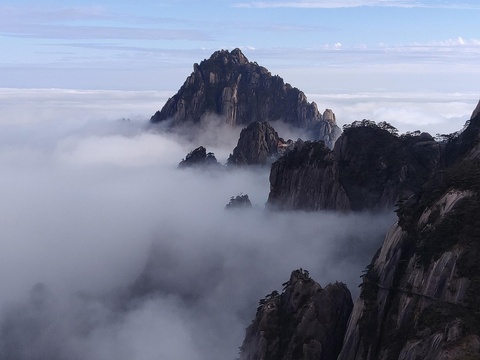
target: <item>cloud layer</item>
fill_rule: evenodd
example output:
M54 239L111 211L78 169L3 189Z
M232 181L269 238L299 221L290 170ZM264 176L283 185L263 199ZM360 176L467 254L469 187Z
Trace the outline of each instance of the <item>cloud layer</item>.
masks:
M194 170L177 170L176 166L189 150L198 145L146 130L144 121L72 121L63 123L52 114L50 121L26 121L17 125L13 122L0 124L3 136L11 141L0 141L0 164L3 174L0 180L2 245L0 257L0 357L24 359L189 359L234 359L248 323L253 319L258 300L287 280L291 270L302 267L324 286L331 281L345 281L355 296L362 271L381 242L385 231L394 219L393 214L271 213L262 210L268 194L268 169L209 172ZM131 288L145 268L155 281L148 296L132 298ZM230 196L247 192L255 207L250 211L224 211ZM224 135L221 130L216 136L199 137L226 154L235 146L216 142ZM33 141L32 133L42 133L43 141Z

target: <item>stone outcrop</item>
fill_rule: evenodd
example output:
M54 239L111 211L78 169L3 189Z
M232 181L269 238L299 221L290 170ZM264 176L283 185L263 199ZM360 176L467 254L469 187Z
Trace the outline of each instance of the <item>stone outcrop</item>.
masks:
M228 159L228 165L265 165L272 162L278 156L281 151L282 146L286 144L284 140L280 138L274 128L267 122L253 122L241 131L237 145Z
M292 151L287 153L272 165L270 177L270 191L268 205L276 209L287 210L297 209L306 210L324 210L355 211L392 209L397 201L416 192L437 168L440 160L441 146L427 133L398 136L390 125L384 123L376 124L371 121L365 120L346 127L332 151L320 144L310 143L298 146Z
M282 295L275 291L260 302L254 321L247 329L245 339L240 349L240 360L281 360L305 359L332 360L336 359L341 348L345 329L352 306L351 295L345 285L340 283L330 284L323 288L311 278L307 272L300 269L292 272L289 280L285 285Z
M470 120L471 119L472 119L476 117L480 112L480 101L479 101L476 107L472 113Z
M221 165L216 159L212 152L207 152L205 147L201 146L191 151L179 164L177 168L198 167L218 167Z
M310 142L296 141L294 147L272 165L270 175L270 191L267 205L270 209L279 210L334 210L345 211L350 210L349 200L339 180L339 174L338 165L334 158L333 153L321 142Z
M474 190L461 190L453 188L460 185L448 181L440 187L441 195L433 200L428 199L440 189L431 189L413 204L404 205L400 210L400 220L389 232L379 253L369 266L363 282L360 298L356 302L345 339L345 344L339 359L403 359L407 360L422 359L472 359L480 357L480 317L478 310L480 303L480 271L477 264L480 247L478 240L480 233L480 222L476 215L480 209L480 199L477 184ZM465 181L473 183L480 173L478 166L475 170L471 168L462 170Z
M173 127L189 123L197 124L211 115L223 118L225 122L233 126L237 125L244 126L256 121L282 121L289 125L309 131L316 139L325 140L328 146L332 146L341 131L336 124L334 117L329 116L328 121L324 121L314 102L309 103L304 93L293 87L278 76L274 76L265 68L254 62L250 62L238 48L230 52L226 50L217 51L208 59L194 65L194 70L177 93L167 101L163 108L152 116L151 123L157 123L171 118Z
M467 129L456 138L450 140L444 149L452 151L444 154L446 165L426 182L420 191L399 204L397 212L399 220L390 230L382 247L367 268L364 278L360 296L354 307L339 360L398 359L408 360L423 359L480 359L480 268L478 264L480 253L480 220L478 216L480 209L480 158L472 153L478 145L480 115L475 115Z
M341 351L336 360L467 360L480 358L480 271L478 264L480 256L480 160L480 114L476 114L464 130L450 137L446 143L433 145L430 135L417 133L397 138L387 126L381 126L395 137L385 137L371 124L365 123L375 131L361 129L364 145L379 142L375 147L389 148L396 157L390 158L382 152L361 151L350 153L348 139L337 142L333 153L315 143L302 145L307 151L302 155L301 146L282 157L272 168L290 159L291 163L287 171L300 171L295 164L312 168L333 168L330 156L356 176L355 167L347 168L357 162L368 165L367 169L387 170L393 160L399 161L403 176L398 184L396 168L389 172L392 183L412 195L399 200L397 204L398 221L389 230L381 247L365 270L360 294L350 316ZM314 352L292 355L292 352L280 351L279 343L289 350L291 343L305 343L304 349L325 349L324 345L316 347L296 333L292 322L280 322L279 315L284 299L273 293L257 309L257 318L247 330L247 337L241 349L245 359L320 359L322 355ZM348 137L359 130L345 131L343 136ZM336 174L342 182L342 174L340 169ZM305 187L305 183L298 183L299 188ZM281 341L276 334L284 334ZM403 148L413 152L408 155ZM421 165L427 165L421 172ZM419 187L416 182L423 182Z
M239 209L252 208L252 205L250 200L247 194L241 194L234 197L234 196L231 197L229 203L224 207L229 210L234 209Z

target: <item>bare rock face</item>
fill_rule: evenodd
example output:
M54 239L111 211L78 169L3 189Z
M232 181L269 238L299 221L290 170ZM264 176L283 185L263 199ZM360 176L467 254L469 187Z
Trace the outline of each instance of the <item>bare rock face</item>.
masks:
M285 285L282 295L275 291L261 301L255 319L247 329L245 339L240 349L240 360L305 360L309 359L328 360L336 359L341 348L345 329L352 306L351 295L345 285L340 283L330 284L323 288L310 277L307 272L300 269L292 272L291 277Z
M234 149L228 160L228 165L265 165L272 162L273 159L278 156L280 147L286 142L278 136L278 134L270 124L266 122L254 122L242 130L237 145Z
M360 194L369 187L376 199L383 199L387 183L411 196L398 201L398 221L387 234L383 245L366 268L359 298L354 305L338 360L437 360L480 359L480 268L477 263L480 255L480 158L478 149L480 137L480 114L476 114L464 131L451 137L446 143L434 144L428 134L412 134L398 138L385 124L380 129L367 122L357 129L346 130L332 152L307 152L302 156L292 157L293 162L287 172L291 174L304 168L327 167L334 165L315 159L332 157L338 164L338 179L351 203L366 204L372 199ZM288 324L256 331L259 335L257 356L250 359L268 359L270 352L277 351L276 337L266 337L275 331L280 332L292 327ZM260 306L258 314L271 315L274 320L280 303L278 299L270 308L270 314ZM358 165L365 166L366 176L378 178L370 181L361 175ZM347 174L358 180L359 188L354 188ZM354 139L361 139L366 148L360 150ZM288 153L278 163L286 162ZM306 183L298 183L299 188L305 187ZM282 354L271 358L284 359ZM317 354L307 358L322 358ZM294 163L303 164L298 170ZM389 137L380 131L389 131ZM387 154L378 149L388 149Z
M479 101L471 116L471 119L475 118L480 112L480 101Z
M427 133L398 136L390 125L383 123L378 125L371 121L365 120L345 128L344 132L337 141L332 152L319 143L306 143L289 152L275 162L272 166L270 177L270 191L268 205L276 209L285 210L299 209L304 210L324 210L353 211L391 209L399 199L409 196L419 190L439 164L440 158L440 145ZM330 114L326 117L330 119L334 116Z
M370 210L391 210L399 199L406 198L420 190L421 187L438 167L440 161L441 147L429 134L423 133L405 136L398 136L394 130L390 129L388 124L382 123L376 125L368 120L355 123L344 131L343 135L334 148L334 157L339 165L339 173L340 181L350 201L351 209L355 211Z
M477 215L480 211L480 158L471 155L478 145L480 115L476 115L464 133L446 143L444 157L445 165L426 182L420 191L400 203L397 212L399 219L389 232L382 247L367 268L360 296L354 307L339 360L396 359L412 360L421 359L480 359L480 268L477 263L480 256L480 219Z
M207 152L205 147L201 146L191 151L179 164L177 168L198 167L219 167L220 165L212 152Z
M439 184L428 184L423 195L401 206L399 210L399 222L391 228L380 251L369 266L363 282L361 294L354 308L345 339L345 344L339 359L433 359L474 359L480 357L480 317L478 310L480 303L480 269L477 263L480 252L480 222L477 215L480 210L480 201L478 179L480 172L479 164L465 163L445 171L446 179L442 179Z
M460 132L454 133L446 143L445 145L444 158L445 165L448 166L457 162L462 159L467 158L471 160L479 160L480 158L480 101L473 113L471 119L467 122L465 127Z
M252 122L275 121L280 120L292 126L308 130L318 139L329 139L331 146L341 131L334 121L324 122L315 102L309 103L304 93L285 82L278 76L272 76L268 70L254 62L250 62L238 48L230 52L226 50L217 51L209 59L194 65L194 70L177 93L167 101L163 108L152 116L151 123L157 123L171 118L173 127L187 123L198 123L210 115L221 116L229 125L247 125Z
M332 210L345 211L350 210L350 202L340 182L338 166L331 151L321 142L309 142L297 141L293 149L289 151L272 165L270 175L270 191L267 205L270 209L279 210Z

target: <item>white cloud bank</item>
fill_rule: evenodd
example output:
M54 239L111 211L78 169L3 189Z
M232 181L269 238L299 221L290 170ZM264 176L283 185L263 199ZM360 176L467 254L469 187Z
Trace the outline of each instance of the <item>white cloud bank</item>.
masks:
M359 120L366 119L378 122L385 121L398 128L401 133L418 130L429 132L433 135L450 133L460 130L471 115L473 110L478 102L480 95L476 93L391 93L378 91L376 92L360 92L352 94L308 94L309 100L317 103L320 109L324 106L334 109L339 126Z
M268 170L243 170L227 172L180 171L176 167L181 158L197 144L185 144L170 137L145 131L145 121L81 120L63 122L63 113L55 117L55 106L62 110L62 94L55 103L48 90L38 102L50 104L49 118L15 121L14 113L0 123L0 165L2 169L0 180L0 222L2 249L0 255L0 358L60 360L151 359L234 359L243 338L245 328L253 318L258 300L287 280L291 270L302 267L323 285L337 280L346 282L356 295L361 273L380 244L386 229L394 219L393 215L314 213L270 213L262 211L269 191ZM128 290L143 270L148 259L157 285L156 292L134 301L130 299ZM248 194L255 206L250 212L225 211L224 207L230 197L242 192ZM90 117L89 106L98 109L96 104L82 101L75 106L85 109L85 117ZM105 97L125 102L124 94L113 93ZM230 144L226 152L236 144Z

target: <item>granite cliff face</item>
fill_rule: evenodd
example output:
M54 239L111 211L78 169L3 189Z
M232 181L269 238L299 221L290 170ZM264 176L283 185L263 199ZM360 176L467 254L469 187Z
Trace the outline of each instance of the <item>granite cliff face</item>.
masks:
M427 133L398 136L390 125L384 123L376 124L371 121L365 120L346 127L343 133L335 144L333 151L323 147L321 143L311 143L296 147L294 151L288 152L272 165L270 180L271 187L268 201L268 205L276 209L285 210L299 209L304 210L326 210L353 211L391 209L400 198L407 197L416 192L438 166L440 159L440 145Z
M305 359L332 360L336 359L341 348L345 329L352 306L351 295L345 285L340 283L330 284L323 288L308 276L308 272L301 270L292 271L289 281L285 285L282 295L275 291L261 301L255 319L247 329L245 339L240 349L240 360L274 360Z
M339 180L339 169L332 152L321 142L309 142L297 141L292 150L287 151L284 155L272 165L270 175L270 191L267 205L270 209L279 210L333 210L346 211L350 209L349 200Z
M281 151L282 146L286 144L284 140L280 138L274 128L267 122L254 122L242 130L237 145L228 159L228 165L265 165L277 157Z
M385 242L367 269L362 286L361 294L354 307L339 359L402 359L406 360L423 359L480 359L480 268L478 264L480 253L480 221L478 217L480 206L480 158L477 154L479 136L480 116L476 115L466 130L445 147L453 152L446 153L447 165L431 177L417 193L401 203L398 210L399 219L386 236Z
M400 194L404 194L397 204L398 221L390 229L382 246L365 270L360 295L353 308L338 360L461 360L480 359L480 268L478 264L480 252L480 114L475 110L468 125L464 130L449 137L446 143L435 145L429 135L416 133L401 137L396 136L391 129L383 125L382 130L368 122L366 126L348 128L331 152L320 143L299 143L272 166L273 188L288 187L293 197L282 199L275 192L273 197L291 209L297 206L291 199L298 199L312 210L319 206L311 198L323 199L322 208L342 208L332 200L345 198L339 203L369 204L369 197L361 196L367 184L375 184L376 179L368 181L356 168L360 164L370 171L370 176L377 175L381 181L378 185L381 189L370 188L374 193L373 203L379 203L386 192L380 185L388 183L399 189L396 194L387 196L387 204ZM321 359L322 354L305 352L300 355L289 352L279 352L278 338L275 334L286 334L282 343L298 349L305 343L304 349L310 349L308 341L295 335L292 324L279 321L279 315L284 299L273 293L258 309L255 321L247 330L247 336L242 348L243 359ZM345 193L339 196L339 190L307 193L326 185L326 178L328 184L340 183ZM355 196L350 183L344 178L349 174L357 178L360 185ZM283 183L274 182L283 178L275 173L289 173L290 179ZM320 194L336 193L328 202ZM355 139L361 139L366 148L359 149ZM302 309L295 312L302 315Z
M152 116L151 123L157 123L171 118L173 127L188 123L198 123L211 115L219 116L227 123L233 125L246 125L256 121L282 121L289 125L309 131L314 138L326 141L328 146L332 146L341 131L336 124L335 119L330 110L327 111L327 121L323 120L314 102L309 103L304 93L288 84L278 76L272 76L268 70L254 62L250 62L238 48L230 52L226 50L217 51L209 59L194 65L194 70L177 93L167 101L163 108Z

